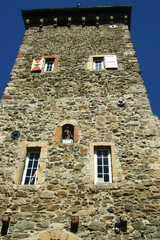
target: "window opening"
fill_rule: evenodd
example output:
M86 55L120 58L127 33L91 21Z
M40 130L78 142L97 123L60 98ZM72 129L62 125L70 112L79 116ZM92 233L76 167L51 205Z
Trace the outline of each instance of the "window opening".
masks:
M94 156L95 165L94 163L95 172L95 183L108 183L112 182L111 162L111 155L110 148L108 147L103 148L97 147L95 147Z
M29 149L27 152L26 163L25 161L25 166L22 179L22 184L25 185L32 185L36 184L37 171L40 157L40 149Z
M96 70L100 70L104 69L104 59L102 58L93 58L93 68Z
M53 71L54 67L54 59L45 59L45 64L44 71Z
M62 142L65 143L72 143L74 138L74 126L70 124L65 124L62 128Z

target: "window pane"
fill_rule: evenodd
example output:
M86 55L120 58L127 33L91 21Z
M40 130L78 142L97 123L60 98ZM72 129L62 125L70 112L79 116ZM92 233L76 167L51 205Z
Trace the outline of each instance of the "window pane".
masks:
M29 177L26 177L25 180L24 184L29 184Z
M28 166L28 168L32 168L33 161L29 161Z
M31 174L31 169L27 169L27 171L26 176L30 176Z
M109 174L105 174L104 177L104 182L109 182Z
M45 67L44 71L52 71L53 69L54 64L54 60L46 60Z
M108 157L108 151L103 151L103 155L104 157Z
M32 172L32 176L34 176L37 169L33 169Z
M100 173L102 173L102 166L98 166L97 172Z
M108 158L105 158L103 159L104 165L108 165Z
M94 60L93 58L94 68L94 69L98 70L99 69L104 69L104 59L102 58L98 59L100 58L95 58Z
M97 151L97 155L98 157L102 157L102 151Z
M102 158L98 158L97 160L97 164L100 165L102 165Z
M35 181L35 177L32 177L30 180L30 185L34 185Z
M103 178L103 175L102 174L98 174L98 178Z
M104 173L109 173L109 167L108 166L104 166Z
M34 161L33 169L34 168L36 168L37 170L38 161Z
M40 153L35 153L35 159L37 159L38 160L40 156Z
M33 159L34 157L34 153L30 153L29 155L29 159Z

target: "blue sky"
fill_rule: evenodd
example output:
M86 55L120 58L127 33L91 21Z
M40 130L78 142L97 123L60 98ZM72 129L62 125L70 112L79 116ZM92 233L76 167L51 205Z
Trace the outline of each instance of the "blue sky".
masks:
M160 13L159 15L160 7L160 0L81 0L81 6L100 6L123 5L130 5L134 8L132 9L131 28L131 36L137 55L145 84L152 109L154 115L157 115L160 119L160 69ZM21 14L21 9L46 8L71 7L76 7L79 0L8 0L10 1L1 0L0 17L0 28L1 32L0 43L1 50L0 71L0 98L9 79L10 72L14 63L24 32L24 26Z

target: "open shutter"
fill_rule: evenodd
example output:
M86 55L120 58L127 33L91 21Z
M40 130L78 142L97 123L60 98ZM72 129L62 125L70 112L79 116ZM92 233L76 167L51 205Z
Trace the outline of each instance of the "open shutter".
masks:
M55 133L55 142L59 143L62 142L62 127L57 127Z
M74 142L78 142L79 132L79 127L74 127Z
M44 64L44 58L40 57L42 58L34 58L32 63L31 72L42 71Z
M116 55L106 55L105 58L105 68L118 68L117 57Z

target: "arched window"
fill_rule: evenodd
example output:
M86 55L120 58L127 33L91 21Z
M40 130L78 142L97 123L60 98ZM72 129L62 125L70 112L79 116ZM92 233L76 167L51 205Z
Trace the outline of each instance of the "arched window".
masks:
M60 143L74 143L78 142L79 134L79 127L73 125L68 123L69 124L65 124L62 126L57 126L55 133L55 139L54 137L55 142Z
M74 139L74 126L70 124L65 124L64 126L63 124L62 131L62 143L72 143Z

